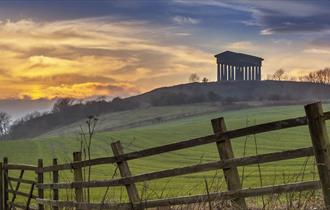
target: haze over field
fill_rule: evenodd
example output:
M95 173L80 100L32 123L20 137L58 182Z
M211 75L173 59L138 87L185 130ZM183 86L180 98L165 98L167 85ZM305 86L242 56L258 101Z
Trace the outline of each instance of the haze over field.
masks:
M329 28L329 1L272 1L263 2L255 1L216 1L212 0L200 1L171 0L171 1L93 1L80 1L77 7L77 1L0 1L0 99L4 100L21 99L26 100L43 98L48 100L60 97L85 98L103 95L124 97L147 91L159 87L185 83L191 73L196 73L212 81L216 78L214 54L227 50L232 50L259 55L265 59L263 65L263 78L280 68L285 69L290 75L297 76L327 67L330 51ZM44 109L43 101L34 101L35 107ZM0 103L0 110L4 107Z

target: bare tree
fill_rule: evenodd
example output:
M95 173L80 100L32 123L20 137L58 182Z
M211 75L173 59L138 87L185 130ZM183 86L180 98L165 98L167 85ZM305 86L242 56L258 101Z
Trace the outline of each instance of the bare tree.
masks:
M281 81L283 79L285 72L283 69L278 69L273 75L273 80L276 80Z
M311 72L307 75L302 78L303 81L307 81L315 83L330 84L330 68L326 68L313 72Z
M59 98L53 106L52 112L59 112L63 111L69 107L69 106L73 104L73 99L67 98L61 98L60 100Z
M203 83L207 83L208 81L208 80L205 76L202 80Z
M191 74L189 78L189 82L194 83L195 82L199 82L200 81L200 77L195 73Z
M80 126L81 131L80 136L81 139L80 140L81 147L80 149L84 156L84 160L91 160L91 155L92 141L95 134L95 130L97 123L98 119L96 116L90 115L92 116L88 116L88 118L86 122L88 131L87 132L84 132L83 128ZM84 179L88 181L89 183L91 180L91 173L92 169L90 165L87 169L87 177L86 174L86 166L84 169ZM86 192L87 201L90 202L90 189L88 186Z
M10 118L9 114L8 114L5 112L0 112L0 136L2 136L8 134L10 123Z

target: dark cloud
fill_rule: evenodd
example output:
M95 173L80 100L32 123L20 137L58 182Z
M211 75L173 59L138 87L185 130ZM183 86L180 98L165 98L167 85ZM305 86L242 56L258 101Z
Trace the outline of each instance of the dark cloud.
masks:
M20 53L20 58L28 58L34 56L42 55L50 57L65 59L70 60L74 60L83 56L93 56L106 58L117 59L122 61L126 63L124 67L114 70L109 71L108 73L115 74L126 74L135 73L138 68L146 68L157 71L159 73L168 68L171 64L170 59L174 56L168 53L155 50L151 50L143 49L145 50L135 49L137 50L129 49L115 49L89 48L69 46L58 46L58 48L49 47L39 48L34 48L24 53ZM39 67L46 67L50 64L34 64L30 66L30 70L31 69Z
M259 24L264 28L262 32L265 34L280 33L303 32L317 32L324 31L330 29L330 19L328 18L330 15L330 11L327 16L322 14L321 16L316 15L304 17L287 16L278 14L273 15L269 14L260 16L259 19Z
M206 11L205 8L209 11L214 11L214 8L218 8L222 14L224 9L227 10L226 15L226 22L236 21L237 20L249 26L254 26L261 27L263 34L280 33L305 32L317 32L330 29L330 1L325 1L317 0L313 1L301 0L285 0L261 1L253 0L249 1L239 0L235 1L227 0L206 0L202 1L192 0L177 0L177 2L188 7L193 5L199 8L198 11ZM210 15L204 12L199 14L201 19L209 16ZM212 17L222 17L213 13L212 13ZM227 11L232 11L235 12L231 14ZM250 13L249 17L245 16Z
M258 26L262 26L262 33L266 34L279 33L306 32L317 32L324 31L330 29L330 19L328 18L330 15L330 1L319 1L317 0L312 2L310 1L298 0L286 1L280 0L278 1L265 1L260 4L256 1L251 1L249 5L247 5L251 7L248 11L252 14L252 21Z

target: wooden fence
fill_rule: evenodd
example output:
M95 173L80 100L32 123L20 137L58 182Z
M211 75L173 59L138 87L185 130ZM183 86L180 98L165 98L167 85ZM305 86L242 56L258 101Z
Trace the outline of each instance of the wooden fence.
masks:
M81 152L74 153L72 163L58 164L55 158L52 165L44 166L42 159L38 160L37 166L17 164L10 164L6 157L2 163L0 176L1 180L0 190L1 196L0 210L5 210L17 208L26 209L35 209L30 206L31 199L38 203L38 209L43 210L46 206L55 209L65 208L88 209L143 209L157 207L196 203L217 200L231 200L234 206L240 209L248 209L245 198L262 195L322 189L326 209L330 210L330 144L326 128L326 120L330 120L330 112L323 112L321 103L305 105L306 116L294 118L251 126L234 130L227 131L224 119L220 118L212 120L213 134L188 140L128 153L124 153L120 141L111 144L114 156L81 161ZM286 184L257 188L241 189L241 185L237 167L297 158L315 155L320 180ZM224 192L216 192L207 194L142 201L139 196L135 183L182 175L213 170L223 169L228 191ZM311 138L312 146L310 147L245 157L235 159L230 139L278 130L308 125ZM217 161L176 168L136 175L132 175L127 162L131 160L202 145L215 143L221 160ZM83 188L111 187L115 186L126 186L128 197L130 202L118 204L106 203L89 203L84 199ZM82 169L86 167L104 164L113 164L117 164L121 177L116 179L83 181ZM64 170L74 170L74 178L72 182L59 182L59 172ZM73 189L75 193L75 200L60 200L59 189ZM36 181L24 179L24 171L31 171L35 173ZM44 183L44 173L52 173L52 183ZM19 191L21 182L31 186L29 192ZM27 203L21 204L15 202L16 196L23 196L27 198ZM52 190L52 199L44 199L44 189ZM9 171L20 171L19 179L9 176ZM15 189L11 186L13 181L17 183ZM33 194L35 186L37 190L37 195ZM9 194L12 194L9 201Z

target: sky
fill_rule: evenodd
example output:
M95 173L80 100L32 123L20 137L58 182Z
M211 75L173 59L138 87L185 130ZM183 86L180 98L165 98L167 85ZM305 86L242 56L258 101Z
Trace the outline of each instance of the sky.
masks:
M87 98L99 96L124 97L141 93L160 87L183 83L187 83L190 74L197 73L201 78L205 77L212 81L216 80L216 63L214 55L227 50L251 54L264 58L263 67L263 78L282 67L289 75L298 76L330 66L330 1L279 0L273 1L213 0L142 0L138 1L120 0L115 1L85 0L37 0L11 1L1 0L0 5L0 101L52 100L63 97L80 98Z

